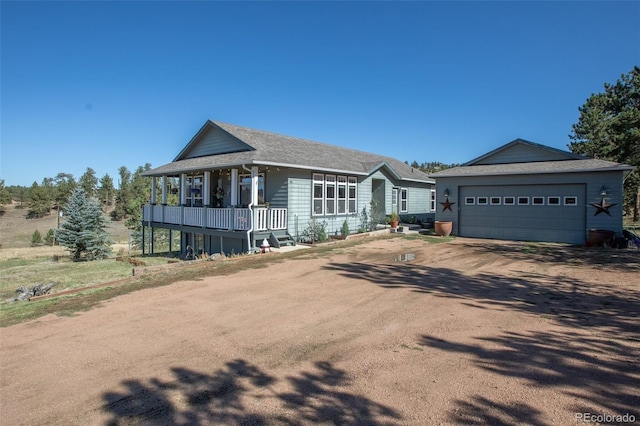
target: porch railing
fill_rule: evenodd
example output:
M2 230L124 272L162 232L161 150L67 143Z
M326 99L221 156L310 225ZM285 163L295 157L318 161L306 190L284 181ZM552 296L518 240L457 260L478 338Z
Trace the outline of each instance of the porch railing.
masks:
M260 231L267 230L282 230L287 229L287 208L275 208L271 209L267 208L257 208L257 224L256 229Z
M190 226L212 229L245 231L251 228L252 214L249 208L222 208L146 205L143 208L143 220L159 223ZM282 230L287 229L287 208L272 209L268 208L256 208L257 221L255 230L263 231L268 230Z

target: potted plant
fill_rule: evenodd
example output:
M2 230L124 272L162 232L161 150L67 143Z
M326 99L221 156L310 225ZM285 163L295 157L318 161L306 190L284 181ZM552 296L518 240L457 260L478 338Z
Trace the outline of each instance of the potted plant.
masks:
M389 223L391 228L397 228L400 220L400 217L398 213L396 212L392 212L388 217Z
M440 236L448 236L451 234L453 226L453 222L451 221L435 221L435 233Z

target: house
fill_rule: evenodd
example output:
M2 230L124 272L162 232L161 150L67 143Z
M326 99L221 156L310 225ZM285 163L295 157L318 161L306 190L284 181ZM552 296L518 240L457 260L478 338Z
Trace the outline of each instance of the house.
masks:
M351 233L356 232L363 226L363 209L369 217L384 222L384 216L396 210L402 217L414 216L419 220L433 219L435 207L435 182L424 173L396 159L379 155L214 121L207 121L172 162L143 173L152 179L151 203L143 208L143 225L153 230L159 228L180 232L183 253L188 245L196 251L238 253L255 250L265 238L275 247L305 240L305 231L314 226L324 226L327 235L339 234L346 222ZM167 204L172 192L177 192L179 201L173 205Z
M469 237L584 244L588 237L590 229L601 229L614 231L618 234L622 232L623 179L635 168L627 165L590 158L520 139L516 139L459 167L443 170L429 176L436 179L438 207L436 221L453 221L453 235Z

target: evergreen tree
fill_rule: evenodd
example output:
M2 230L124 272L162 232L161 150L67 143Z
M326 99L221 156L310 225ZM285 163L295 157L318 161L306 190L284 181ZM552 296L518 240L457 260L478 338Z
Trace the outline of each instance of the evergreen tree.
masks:
M572 152L586 155L597 158L636 166L640 165L640 67L636 66L629 74L623 76L614 84L604 83L604 92L593 94L589 97L583 106L579 108L580 116L578 122L572 126L573 133L569 135L570 141L569 148ZM640 180L640 171L637 167L624 181L624 209L627 214L633 212L633 220L637 222L639 218Z
M57 227L60 228L61 211L64 205L69 198L72 192L77 184L74 179L73 175L65 173L59 173L53 180L55 185L54 200L54 204L57 211Z
M45 244L52 246L55 244L55 233L54 229L49 229L49 230L45 236L44 239Z
M11 195L9 191L5 188L4 179L0 179L0 215L4 214L5 210L5 205L11 203Z
M42 237L41 233L37 230L36 229L32 235L31 242L31 246L37 246L42 244Z
M119 188L115 197L115 209L111 214L114 220L123 220L127 215L127 207L131 198L131 172L124 166L119 167Z
M83 189L87 197L90 198L94 197L96 192L96 188L98 184L98 179L96 176L96 172L91 167L87 167L86 171L79 179L78 183Z
M69 250L74 261L99 259L107 257L111 252L111 242L106 231L107 221L97 201L88 197L80 185L72 193L64 209L65 213L65 220L56 234L56 238L60 244Z
M40 218L49 214L51 207L50 193L45 186L41 186L36 182L34 182L29 191L29 201L28 206L29 210L27 216L29 218Z
M110 174L106 174L99 180L99 188L97 192L98 198L101 204L104 206L104 210L106 211L108 207L112 205L114 197L115 191L113 180L109 175Z

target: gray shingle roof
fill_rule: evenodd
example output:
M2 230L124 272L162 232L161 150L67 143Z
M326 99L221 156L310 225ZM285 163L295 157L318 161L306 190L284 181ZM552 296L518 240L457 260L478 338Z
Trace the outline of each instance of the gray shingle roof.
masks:
M632 171L635 167L608 161L596 159L583 159L581 160L568 160L537 162L500 164L490 165L476 165L455 167L428 175L435 179L443 177L458 177L479 176L502 175L537 174L562 173L590 172L611 171Z
M151 170L144 174L148 176L174 175L178 173L218 168L237 167L241 165L269 165L332 172L338 172L361 175L367 175L381 167L386 167L397 179L424 182L433 182L426 174L397 159L366 152L253 129L220 122L208 121L203 128L207 126L213 126L219 128L253 148L255 150L222 154L178 160ZM197 143L196 139L191 143Z

